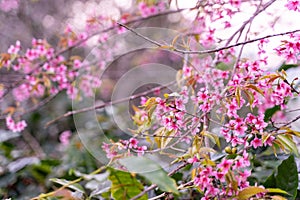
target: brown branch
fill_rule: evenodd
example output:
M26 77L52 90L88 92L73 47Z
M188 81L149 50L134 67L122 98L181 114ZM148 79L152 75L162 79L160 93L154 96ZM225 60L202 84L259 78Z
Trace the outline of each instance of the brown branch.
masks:
M300 119L300 115L298 116L292 120L286 123L281 127L283 127L287 126L293 123L294 122L298 121Z
M231 80L234 75L236 71L236 69L241 58L243 50L245 46L245 44L242 45L237 58L235 63L233 67L232 74L231 72L231 77L228 79ZM252 21L249 23L249 25L248 29L245 35L244 42L246 42L248 37L248 35L251 29ZM241 33L240 36L242 33L241 31ZM239 38L238 39L239 41Z
M237 33L242 32L243 32L243 31L247 24L252 22L256 16L257 16L262 12L265 10L277 0L271 0L271 1L265 4L262 9L259 9L260 6L258 6L258 7L254 14L249 19L245 21L241 27L235 32L234 33L227 41L225 45L226 46L230 45L229 44L233 39L236 35Z
M291 90L291 92L294 92L299 95L299 91L296 90L293 85L289 83L287 79L284 79L284 82L290 86Z
M228 49L239 46L244 45L265 39L274 37L281 36L298 32L300 32L300 29L296 29L296 30L289 31L275 34L268 35L250 40L242 42L238 42L238 43L222 47L208 50L199 51L195 51L183 50L172 47L169 48L169 50L184 54L205 54L214 53L219 51ZM118 23L121 26L125 28L138 36L151 43L159 47L166 46L145 36L139 33L133 29L129 27L124 24Z
M113 101L108 102L98 105L93 106L91 107L87 107L82 109L70 111L58 117L53 120L49 121L45 126L47 127L50 125L63 118L77 114L94 110L100 109L111 105L120 103L138 98L149 94L158 90L158 89L162 89L166 88L171 85L175 83L175 81L173 81L168 84L161 86L156 87L146 91L130 96L120 99Z

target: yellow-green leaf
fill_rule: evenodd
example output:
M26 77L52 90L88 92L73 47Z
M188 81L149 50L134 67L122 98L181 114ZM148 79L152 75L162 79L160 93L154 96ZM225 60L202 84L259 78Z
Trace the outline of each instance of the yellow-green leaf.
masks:
M153 135L154 137L154 139L157 144L158 148L161 148L161 143L163 132L166 130L165 127L161 127L159 128L155 131Z
M174 136L176 132L172 130L170 131L164 131L162 135L161 142L161 148L165 148L171 141L173 138L174 140Z
M263 96L264 96L264 92L259 88L257 86L250 84L249 84L244 87L252 89L259 93Z
M278 135L276 139L281 142L281 143L284 147L287 150L293 153L297 156L299 156L299 154L297 146L293 140L293 138L291 136L287 135Z
M243 91L246 95L248 99L250 105L250 109L252 110L252 106L254 101L254 96L252 92L251 91L243 90Z
M268 193L276 193L290 195L290 194L283 190L278 188L268 188L267 187Z
M221 147L219 137L215 134L207 131L203 131L202 134L207 137L220 148Z
M268 192L268 190L258 187L254 186L250 186L246 188L245 188L239 192L238 196L238 200L246 200L253 196L258 194L260 193L264 193Z
M174 47L178 39L181 35L182 34L179 34L175 36L171 44L172 47Z
M227 174L225 176L226 182L229 184L227 185L231 184L233 190L236 191L238 190L238 185L237 181L234 176L232 172L232 171L229 170Z
M273 195L275 196L271 196L272 200L287 200L287 199L283 197L278 195Z
M241 92L241 91L239 87L237 87L235 93L236 98L239 108L240 106Z

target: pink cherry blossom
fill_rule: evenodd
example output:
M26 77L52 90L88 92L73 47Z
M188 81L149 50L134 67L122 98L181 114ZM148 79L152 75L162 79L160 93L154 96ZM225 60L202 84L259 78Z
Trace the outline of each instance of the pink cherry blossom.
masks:
M251 141L250 145L251 143L251 147L252 146L256 149L258 147L264 146L263 145L261 139L260 139L256 137Z
M64 145L68 145L70 141L70 136L71 138L72 132L69 130L62 132L59 137L60 142Z
M299 6L300 8L300 1L298 0L288 0L287 4L285 6L290 10L296 11L300 11Z

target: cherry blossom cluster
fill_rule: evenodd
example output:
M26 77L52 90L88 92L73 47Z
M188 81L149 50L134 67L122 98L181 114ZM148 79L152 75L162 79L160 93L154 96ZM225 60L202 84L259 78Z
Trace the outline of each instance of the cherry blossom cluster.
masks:
M221 134L223 135L227 142L231 144L232 147L238 146L242 145L244 149L245 148L253 147L255 149L264 145L265 146L272 146L272 141L276 138L273 136L268 136L266 141L265 139L264 144L263 143L262 139L264 135L264 130L267 126L267 123L264 122L264 117L263 115L255 116L253 114L249 113L245 119L239 118L231 119L228 123L224 125L221 130ZM250 138L251 142L249 144L249 140Z
M194 178L194 184L200 188L204 193L205 197L202 198L202 200L206 200L218 197L221 199L225 199L227 197L234 196L238 193L238 189L242 189L248 187L250 183L246 180L252 173L246 168L251 165L248 158L249 154L245 152L240 156L235 159L223 159L218 165L214 166L198 167L199 174Z
M140 2L138 6L140 12L142 17L145 17L156 14L159 12L161 12L165 10L166 6L166 5L163 1L159 2L159 0L157 4L150 4L152 5L145 3L147 2Z
M222 71L211 66L212 61L207 58L200 58L194 57L191 66L184 65L182 71L182 78L184 81L181 91L177 93L165 94L164 98L160 97L143 98L142 103L144 109L140 110L135 110L136 114L133 119L140 128L136 132L154 131L153 137L167 135L177 137L182 142L187 143L193 146L195 143L195 137L202 136L209 127L206 122L205 116L209 114L214 109L219 118L225 118L227 122L222 124L219 134L223 137L230 146L230 154L236 154L236 158L232 159L223 158L221 162L207 162L207 158L198 152L190 152L187 162L192 163L200 163L197 174L194 180L194 184L200 188L205 194L204 199L210 199L219 196L233 196L237 194L239 190L249 186L247 179L251 174L249 168L251 156L246 151L263 147L273 146L274 142L278 142L274 133L266 131L269 124L264 121L264 112L268 109L278 105L285 109L285 102L286 98L291 97L296 93L292 91L292 86L286 80L285 72L278 72L274 73L266 72L263 68L266 64L267 58L253 61L247 60L239 62L236 66L234 75L229 71ZM238 111L246 107L252 110L257 108L258 113L253 112L246 115ZM162 145L167 147L163 139L157 140L158 146ZM197 108L195 113L187 108L191 106ZM266 41L261 41L259 50L263 50L263 43ZM200 143L199 149L204 143ZM227 180L231 177L231 183ZM228 149L224 151L229 154ZM149 123L154 124L149 127ZM190 95L191 92L196 95Z
M6 124L9 130L13 131L14 132L20 132L24 130L27 126L27 122L26 124L25 120L19 121L20 122L15 122L9 115L6 119Z
M296 11L300 11L300 1L298 0L288 0L287 4L285 6L290 10Z
M70 141L70 136L71 138L72 132L69 130L65 130L67 131L63 131L60 135L59 138L60 142L64 145L68 145Z
M55 50L45 40L37 39L32 39L32 47L27 49L23 53L20 41L17 41L15 45L10 46L6 54L2 58L2 65L9 70L13 70L20 73L25 77L21 84L16 86L12 91L13 96L18 105L32 98L42 98L49 95L54 95L61 91L66 91L67 95L72 99L79 98L79 89L74 85L75 81L78 81L83 94L87 96L91 95L93 88L99 87L100 81L87 73L83 76L78 77L80 68L82 70L82 63L78 57L75 57L68 60L61 55L55 55ZM22 131L26 126L19 125L17 129L14 123L9 123L13 125L6 126L11 130L16 131ZM1 88L1 93L5 93L5 87ZM8 117L7 122L12 120Z
M74 46L77 42L84 41L86 38L87 40L88 34L84 31L77 34L75 32L70 25L67 25L64 31L64 33L61 39L60 45L63 47L70 47Z
M121 140L116 143L103 143L102 145L102 149L105 151L107 158L112 159L120 158L122 154L129 156L133 153L137 153L137 155L143 155L147 149L147 146L143 145L139 145L139 140L138 140L135 138L131 138L128 140Z
M286 63L288 63L297 64L299 59L300 59L300 44L299 40L300 38L300 34L291 34L289 40L286 40L282 41L282 43L279 47L275 48L275 50L278 55L283 57L286 61Z
M18 9L19 5L19 0L1 0L0 5L0 9L5 12L7 12Z

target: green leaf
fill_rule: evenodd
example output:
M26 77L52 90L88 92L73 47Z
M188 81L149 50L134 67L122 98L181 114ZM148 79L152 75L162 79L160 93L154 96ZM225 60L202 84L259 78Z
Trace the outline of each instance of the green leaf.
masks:
M276 112L280 110L280 106L278 105L275 106L266 110L265 113L264 121L267 122L269 121Z
M272 188L270 187L275 188L277 187L276 184L275 172L273 172L266 180L263 184L264 186L270 188L268 187Z
M291 68L294 68L300 66L296 64L287 64L283 63L278 70L279 71L283 70L286 71Z
M290 200L296 199L295 198L297 194L298 180L298 176L297 167L295 161L294 155L290 155L287 159L282 162L268 179L262 184L266 187L269 187L276 188L280 189L288 193L291 196L287 198Z
M141 193L144 189L143 186L131 173L111 168L108 168L109 173L110 171L109 179L112 183L111 188L111 193L113 198L117 200L125 200L130 199ZM143 196L138 199L140 200L147 200L148 198L147 194L144 194Z
M157 184L158 187L162 190L167 192L171 192L177 194L178 194L177 186L175 180L169 177L166 172L162 169L160 165L159 165L155 162L147 158L143 157L130 157L122 159L119 162L126 167L129 171L140 174L142 176L143 176L152 183Z
M250 186L246 188L245 188L239 192L238 196L238 200L246 200L255 195L260 193L264 193L268 191L267 190L263 188L260 187Z
M277 188L267 188L269 194L270 193L276 193L280 194L291 195L289 194L285 191L281 189Z
M219 138L216 134L206 131L202 131L202 134L207 137L215 144L220 148L221 148L221 146Z
M216 69L218 69L224 71L230 70L232 68L230 66L222 62L220 62L216 65Z
M298 181L298 175L297 166L295 160L294 155L291 155L291 156L282 162L281 165L278 166L278 173L275 177L276 179L276 183L280 189L281 189L292 195L293 199L295 199L297 193Z
M50 179L50 181L57 183L63 186L67 186L69 188L82 193L84 194L85 192L83 188L80 184L76 183L73 183L72 185L71 181L70 181L63 179L54 178Z
M297 146L294 141L292 137L288 135L278 135L276 139L284 146L284 148L288 150L292 153L294 153L298 158L299 156L299 154Z

